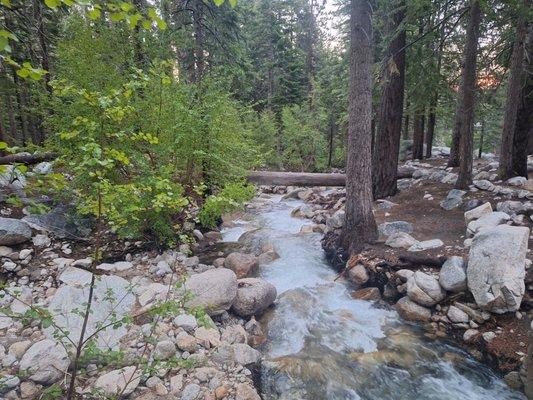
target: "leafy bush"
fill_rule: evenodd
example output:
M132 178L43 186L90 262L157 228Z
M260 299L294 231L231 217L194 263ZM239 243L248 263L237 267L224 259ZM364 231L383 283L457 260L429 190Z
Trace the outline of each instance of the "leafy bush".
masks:
M198 215L199 222L205 227L212 228L216 226L220 218L223 214L237 210L246 202L252 199L255 193L255 186L238 183L230 183L225 186L218 194L209 196L203 205Z

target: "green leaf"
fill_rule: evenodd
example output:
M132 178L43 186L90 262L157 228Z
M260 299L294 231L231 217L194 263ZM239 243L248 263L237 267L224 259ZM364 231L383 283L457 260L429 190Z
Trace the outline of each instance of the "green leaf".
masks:
M224 3L225 0L214 0L215 5L220 6Z
M50 8L56 8L61 5L61 0L44 0L45 5Z
M6 7L10 8L11 6L11 1L9 0L0 0L0 4Z
M235 8L237 5L237 0L229 0L231 7Z
M100 10L95 8L87 12L87 15L90 19L95 20L99 19L101 16L101 12Z
M167 28L167 24L163 19L159 18L156 21L157 25L160 30L165 30Z
M110 18L113 22L117 22L120 21L125 18L125 14L122 12L112 12L114 13L110 13Z
M128 12L132 10L134 8L133 5L127 2L122 2L120 7L124 12Z
M142 25L144 29L148 29L147 30L151 28L152 24L153 23L149 20L146 20L146 19L142 21Z
M10 48L8 39L5 37L0 36L0 51L8 51L9 46Z
M21 68L16 71L16 73L17 75L22 78L27 78L29 76L30 72L28 69L24 68Z
M3 142L0 142L0 150L3 150L8 148L8 147L7 143Z
M131 15L128 17L130 29L131 27L132 29L136 27L141 19L142 19L142 15L138 13Z

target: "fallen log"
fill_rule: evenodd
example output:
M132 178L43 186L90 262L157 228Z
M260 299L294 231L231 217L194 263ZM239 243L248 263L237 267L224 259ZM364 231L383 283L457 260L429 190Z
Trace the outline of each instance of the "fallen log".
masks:
M248 181L255 184L262 185L298 186L345 186L346 177L345 174L337 173L308 173L288 172L266 171L252 171L248 176ZM415 168L403 167L398 169L397 179L411 178Z
M6 165L15 163L28 165L37 164L41 162L47 161L51 161L57 158L59 154L52 152L47 153L37 153L33 154L27 153L21 153L8 155L0 157L0 165Z

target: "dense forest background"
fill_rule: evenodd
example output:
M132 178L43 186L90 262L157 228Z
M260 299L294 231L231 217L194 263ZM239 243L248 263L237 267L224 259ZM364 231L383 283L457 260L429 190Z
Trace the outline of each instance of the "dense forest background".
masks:
M122 87L125 83L144 80L154 87L153 78L161 72L173 75L173 87L165 87L161 99L146 95L143 122L153 127L151 116L160 101L168 118L158 119L156 129L171 131L182 138L183 152L205 152L205 143L199 143L197 132L202 131L205 140L217 129L225 140L244 142L248 140L259 145L250 161L272 168L302 171L321 171L330 167L343 168L345 163L345 140L347 128L348 54L348 2L309 0L255 0L239 2L235 8L226 3L220 6L200 0L147 2L136 0L137 6L146 11L152 7L165 23L145 29L112 22L113 17L93 19L80 8L62 6L51 8L36 0L11 3L11 7L2 7L2 19L7 30L16 34L19 41L12 43L11 58L20 63L26 61L47 71L42 80L23 79L8 65L3 65L1 79L1 113L0 136L11 146L42 145L77 112L72 105L57 102L51 83L74 85L77 89L105 92ZM386 58L387 47L397 29L405 29L406 70L402 136L405 140L421 130L433 145L450 145L465 32L467 5L462 1L418 0L407 4L402 26L390 27L389 19L402 4L388 1L379 1L375 11L374 122L379 111L380 85L386 82L385 71L398 68ZM475 127L475 147L484 152L497 152L500 140L510 59L521 2L486 2L482 5L486 14L480 29ZM214 126L208 122L217 108L223 114ZM191 117L190 113L200 113L199 118Z

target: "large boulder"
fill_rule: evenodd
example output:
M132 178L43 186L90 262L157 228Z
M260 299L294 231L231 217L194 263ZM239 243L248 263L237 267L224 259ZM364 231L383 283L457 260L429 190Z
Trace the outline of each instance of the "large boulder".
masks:
M91 308L86 331L86 337L98 331L96 335L97 346L104 350L118 348L120 339L126 334L127 330L126 326L109 326L103 330L99 327L109 321L111 314L117 321L130 314L133 309L135 298L132 287L128 281L118 276L102 275L96 279ZM53 316L54 323L68 333L68 337L75 343L79 338L83 323L83 313L76 312L85 310L85 305L89 297L89 287L91 274L83 270L82 279L77 280L61 278L70 283L60 287L55 294L50 303L48 309ZM52 326L44 330L45 335L50 339L54 338L56 329ZM71 271L76 270L72 267Z
M0 246L8 246L23 243L31 239L32 231L28 224L21 220L10 218L0 218Z
M506 222L510 219L509 215L503 212L491 212L493 213L487 214L476 220L470 222L467 226L467 234L474 235L482 229L495 227Z
M441 287L437 279L431 275L417 270L407 281L407 294L410 299L418 304L429 307L438 303L445 298L445 293Z
M420 305L410 300L407 296L402 298L396 303L395 307L400 316L405 319L411 321L420 321L424 322L429 320L431 316L431 311L427 308Z
M54 383L62 379L64 374L67 370L70 363L70 360L64 347L59 343L54 340L46 339L35 343L24 354L20 362L19 369L31 380L38 383L49 385Z
M224 262L224 266L232 271L236 274L237 278L245 278L256 270L258 266L258 261L256 257L252 255L237 252L233 252L227 256Z
M463 202L463 196L468 192L461 190L455 189L451 189L453 190L450 190L447 196L440 204L441 207L446 210L451 210L460 206Z
M461 292L467 290L467 283L465 267L462 257L457 256L453 256L448 258L441 268L439 275L439 283L445 290L453 292Z
M233 303L233 311L237 314L243 317L246 317L260 314L270 306L275 300L277 296L276 288L270 283L258 278L246 278L238 280L238 285L237 294Z
M220 314L231 307L237 294L237 278L235 274L232 270L225 268L219 268L206 271L199 274L195 274L188 278L184 285L186 290L190 291L192 295L192 299L186 304L190 307L204 307L207 313L212 316Z
M74 206L66 205L61 205L44 214L34 214L23 217L23 221L27 222L32 228L49 232L60 238L68 238L86 237L91 234L93 220L90 218L83 217L78 214Z
M472 293L477 304L483 309L497 313L502 313L518 310L525 291L525 283L524 285L526 256L528 246L529 228L503 225L488 229L484 229L474 237L470 251L467 272L468 287Z

